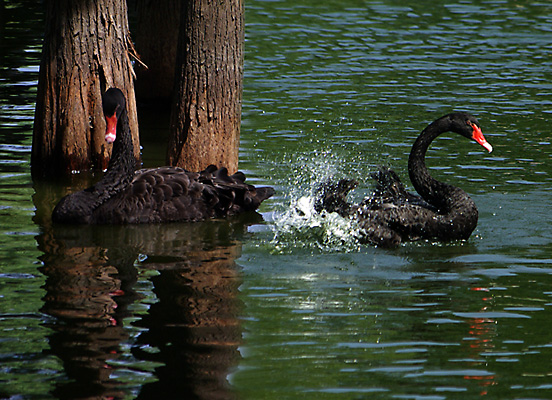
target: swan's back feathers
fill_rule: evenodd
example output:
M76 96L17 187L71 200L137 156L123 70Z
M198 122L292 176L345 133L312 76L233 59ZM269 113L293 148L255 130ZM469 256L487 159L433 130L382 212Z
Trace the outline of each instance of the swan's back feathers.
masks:
M147 223L198 221L207 219L231 216L244 212L257 210L262 201L274 195L274 189L270 187L257 188L245 183L245 175L240 172L229 176L227 169L211 166L200 172L191 172L175 167L163 167L136 171L134 178L126 189L114 195L102 204L96 206L87 216L76 219L74 215L58 218L56 222L106 224ZM68 196L63 200L72 204L81 202L86 192L82 191Z
M380 166L378 170L370 175L376 182L375 189L371 197L365 199L361 205L366 208L378 209L382 207L387 208L390 204L395 206L407 204L410 206L418 206L436 212L437 208L427 202L420 196L407 191L404 185L395 171L387 167Z
M371 176L376 182L376 186L374 196L386 198L405 198L408 194L405 188L397 174L391 169L386 167L380 166L378 171L371 174Z
M338 183L328 180L318 188L315 194L316 198L315 199L314 207L317 212L325 211L330 213L335 212L342 216L347 216L350 214L352 205L348 201L346 198L349 192L358 186L358 182L354 180L342 179L337 182Z
M263 201L274 195L274 189L271 187L256 187L245 183L246 177L242 172L238 171L232 175L228 175L228 170L224 168L217 169L212 165L200 173L200 182L216 190L219 200L221 208L219 209L226 215L232 215L246 211L252 211L257 209Z
M436 212L436 208L425 201L419 196L408 192L398 176L392 169L385 167L381 167L369 176L375 180L375 187L372 195L363 200L362 204L355 206L350 204L346 198L349 192L358 186L358 182L354 180L342 179L337 182L328 180L316 190L315 210L320 213L323 209L327 212L336 212L343 216L348 216L358 208L376 210L383 209L404 204L419 206Z

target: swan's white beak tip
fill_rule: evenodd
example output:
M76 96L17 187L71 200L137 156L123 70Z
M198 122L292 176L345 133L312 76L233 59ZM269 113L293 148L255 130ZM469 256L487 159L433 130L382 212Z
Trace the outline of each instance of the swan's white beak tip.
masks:
M116 139L116 135L112 133L108 132L105 136L105 140L108 144L112 144L115 140Z

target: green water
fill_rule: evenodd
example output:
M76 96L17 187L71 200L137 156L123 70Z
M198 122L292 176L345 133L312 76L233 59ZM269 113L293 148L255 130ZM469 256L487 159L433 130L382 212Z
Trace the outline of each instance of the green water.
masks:
M4 1L0 22L0 399L58 399L91 398L382 399L552 399L552 336L549 328L552 300L552 240L550 190L552 176L550 127L552 66L552 3L519 0L457 1L246 1L246 52L240 166L252 184L275 186L277 195L262 205L260 218L148 227L52 227L48 217L63 188L48 182L32 182L29 171L30 147L43 22L41 6L27 1ZM494 151L490 154L476 144L447 135L434 143L427 157L433 175L465 189L476 201L481 219L469 241L448 244L414 243L391 250L360 246L346 222L305 217L289 210L311 197L313 188L329 176L351 176L363 182L352 196L358 199L370 191L369 173L379 164L392 166L406 182L406 159L414 138L429 122L455 109L476 114ZM146 109L140 116L144 161L147 166L163 163L165 127L155 127ZM82 186L88 177L75 176L71 185Z

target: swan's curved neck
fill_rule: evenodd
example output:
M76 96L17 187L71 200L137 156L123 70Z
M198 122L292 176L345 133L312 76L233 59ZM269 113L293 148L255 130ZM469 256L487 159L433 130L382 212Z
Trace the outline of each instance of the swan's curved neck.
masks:
M451 185L438 181L431 176L425 164L425 158L429 145L441 134L450 130L450 121L441 119L434 122L424 129L415 141L410 154L408 164L409 177L416 191L429 203L444 211L451 208L450 200L452 192L462 190Z
M107 170L104 176L95 186L96 191L106 195L112 195L125 188L133 178L135 170L135 161L133 151L133 143L126 109L123 110L117 122L117 136L115 140Z

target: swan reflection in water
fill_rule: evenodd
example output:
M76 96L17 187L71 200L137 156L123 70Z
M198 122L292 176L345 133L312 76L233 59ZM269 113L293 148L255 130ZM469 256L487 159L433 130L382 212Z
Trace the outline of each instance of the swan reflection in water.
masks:
M158 398L160 393L177 393L183 398L209 399L234 397L226 378L231 368L238 363L241 330L238 318L241 307L236 293L240 282L238 268L235 261L241 251L240 236L249 224L257 223L262 218L257 214L246 214L238 219L194 223L120 226L51 226L48 221L43 224L43 233L37 237L43 260L42 271L46 277L43 312L53 317L47 325L53 332L49 335L50 351L62 361L67 380L58 380L53 394L59 399L80 398L122 398L139 387L137 399ZM150 283L154 286L151 292L146 286ZM150 276L149 280L142 279L141 275ZM152 291L156 299L150 298Z

